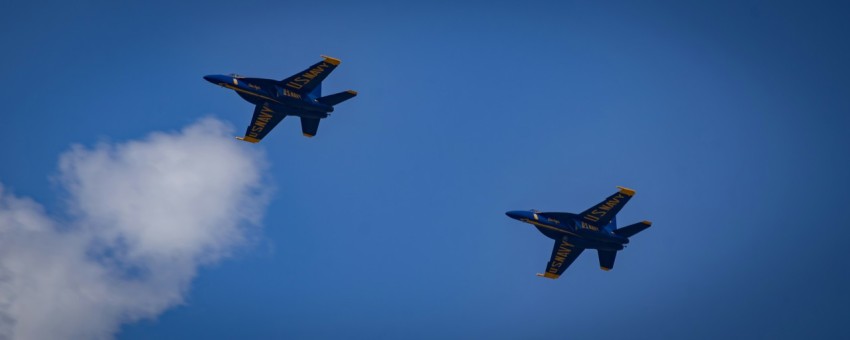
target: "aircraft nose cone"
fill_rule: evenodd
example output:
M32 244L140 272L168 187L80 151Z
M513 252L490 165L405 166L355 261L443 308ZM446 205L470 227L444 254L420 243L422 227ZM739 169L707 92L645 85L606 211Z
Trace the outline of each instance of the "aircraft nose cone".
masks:
M522 216L521 212L517 211L509 211L505 213L508 217L519 220L523 217Z
M210 75L205 76L203 78L209 82L214 83L214 84L217 83L214 76Z

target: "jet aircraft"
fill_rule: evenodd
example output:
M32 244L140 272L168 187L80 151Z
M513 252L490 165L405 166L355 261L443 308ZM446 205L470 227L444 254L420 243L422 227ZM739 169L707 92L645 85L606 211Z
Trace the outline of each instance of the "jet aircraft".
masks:
M650 221L644 221L617 229L616 215L636 192L628 188L618 187L620 190L603 201L579 214L559 212L519 211L510 211L505 214L514 219L534 225L542 233L555 241L550 260L544 273L536 275L547 278L556 279L566 270L585 249L597 249L601 269L607 271L613 268L617 251L624 249L624 245L629 243L629 238L652 225Z
M323 55L323 60L296 74L280 81L271 79L255 78L249 78L234 74L228 75L208 75L203 78L212 83L235 91L242 98L255 105L252 121L246 130L245 136L235 138L248 142L257 143L265 137L283 118L289 115L300 117L303 135L309 137L315 136L321 119L328 117L330 113L334 111L334 106L357 95L356 91L350 90L322 97L321 82L340 64L340 60Z

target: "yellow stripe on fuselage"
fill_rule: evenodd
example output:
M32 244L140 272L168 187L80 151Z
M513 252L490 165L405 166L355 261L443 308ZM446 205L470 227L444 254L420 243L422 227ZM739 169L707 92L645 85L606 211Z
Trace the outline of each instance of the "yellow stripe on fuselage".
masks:
M269 100L279 104L281 104L282 103L278 101L272 98L271 98L257 94L257 93L238 88L228 84L223 85L227 88L240 92L248 94L257 97Z
M575 236L580 236L576 234L556 227L555 227L540 223L539 222L528 219L524 219L523 222L529 223L537 226L564 233Z

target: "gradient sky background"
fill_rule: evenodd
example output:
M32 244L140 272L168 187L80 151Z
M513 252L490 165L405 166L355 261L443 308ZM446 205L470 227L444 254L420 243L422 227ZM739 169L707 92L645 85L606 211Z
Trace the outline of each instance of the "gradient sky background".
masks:
M144 2L4 2L0 7L0 103L0 182L9 189L42 203L51 214L61 215L64 194L50 179L57 172L57 157L72 145L138 139L153 131L175 131L208 115L229 122L240 134L248 124L253 107L233 93L203 81L203 75L230 73L282 79L329 55L343 62L324 83L325 94L355 88L360 96L339 106L313 139L302 138L297 119L287 118L258 147L269 157L267 184L275 189L255 241L216 265L202 268L184 304L151 319L124 326L117 339L350 338L593 338L836 338L849 336L844 322L850 313L847 195L850 190L850 22L847 2L738 1L684 2L591 1L426 3L236 2ZM618 184L638 191L618 217L621 225L648 219L655 225L634 238L610 272L599 271L595 252L585 252L558 281L534 276L545 269L552 243L531 226L506 218L506 210L531 209L580 212L615 191Z

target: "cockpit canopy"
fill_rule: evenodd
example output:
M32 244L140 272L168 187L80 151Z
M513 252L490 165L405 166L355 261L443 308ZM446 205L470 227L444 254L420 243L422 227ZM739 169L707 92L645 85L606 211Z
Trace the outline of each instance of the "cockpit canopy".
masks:
M228 75L234 78L241 79L246 77L235 73L231 73L233 74Z

